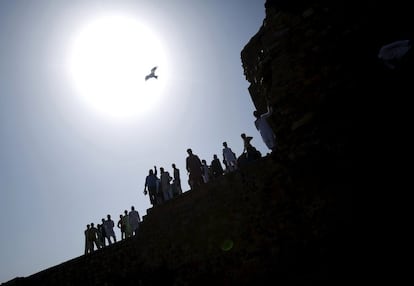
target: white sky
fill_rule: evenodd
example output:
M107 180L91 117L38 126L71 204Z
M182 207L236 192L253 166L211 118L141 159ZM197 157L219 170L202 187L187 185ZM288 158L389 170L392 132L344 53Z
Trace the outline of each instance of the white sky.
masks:
M260 27L264 18L264 0L221 0L61 1L56 0L12 1L0 0L0 278L0 284L18 276L27 276L84 254L84 227L91 222L97 223L109 213L115 219L133 204L143 217L150 206L148 197L143 195L144 181L149 169L156 165L172 173L171 163L175 163L180 170L184 190L188 190L185 167L186 149L191 148L196 155L210 163L214 153L221 158L222 142L226 141L238 156L243 149L240 133L245 133L254 137L252 143L264 156L267 150L254 126L253 105L247 89L249 84L243 74L240 52ZM128 120L115 120L96 111L80 99L67 75L68 48L75 32L97 14L110 12L132 15L159 37L169 67L158 81L168 80L157 104L147 114ZM115 235L120 238L118 228Z

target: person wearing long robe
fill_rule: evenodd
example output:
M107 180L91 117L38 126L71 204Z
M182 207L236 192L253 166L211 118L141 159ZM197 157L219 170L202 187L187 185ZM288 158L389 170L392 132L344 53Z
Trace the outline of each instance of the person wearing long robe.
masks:
M131 206L131 210L128 215L129 219L129 223L131 228L131 231L132 235L136 235L139 227L139 225L141 221L140 215L139 215L138 211L135 210L134 206Z

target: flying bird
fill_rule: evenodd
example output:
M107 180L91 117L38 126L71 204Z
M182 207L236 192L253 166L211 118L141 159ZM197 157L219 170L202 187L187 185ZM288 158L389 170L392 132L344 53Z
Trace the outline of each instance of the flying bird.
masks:
M156 66L151 69L151 73L145 76L145 81L146 81L151 78L153 78L157 79L158 77L159 76L155 75L155 71L157 68L157 66Z

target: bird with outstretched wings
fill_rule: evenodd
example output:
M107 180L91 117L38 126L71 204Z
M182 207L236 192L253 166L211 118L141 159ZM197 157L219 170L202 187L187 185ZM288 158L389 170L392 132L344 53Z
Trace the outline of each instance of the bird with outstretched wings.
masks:
M152 68L150 73L149 74L145 76L145 80L147 81L148 79L153 78L157 79L158 77L159 76L155 75L155 71L157 68L157 66L156 66Z

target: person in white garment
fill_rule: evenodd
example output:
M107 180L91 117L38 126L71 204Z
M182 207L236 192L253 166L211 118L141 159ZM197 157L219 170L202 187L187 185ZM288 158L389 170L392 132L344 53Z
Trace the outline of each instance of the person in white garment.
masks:
M163 201L165 202L173 198L172 191L170 183L172 179L172 178L167 170L166 172L162 166L160 169L161 174L160 176L161 184L161 188L163 196Z
M256 128L259 132L260 133L263 140L266 145L270 150L275 151L276 147L276 137L274 133L267 120L267 118L271 115L273 111L271 107L268 106L267 111L266 113L260 115L258 111L254 111L253 114L256 118L254 122Z
M135 210L134 206L131 206L131 210L128 215L129 221L129 225L130 223L132 235L136 235L138 230L141 219L139 214L138 211Z
M107 241L108 239L108 244L111 245L111 244L117 242L114 230L114 225L115 225L113 220L112 220L110 215L108 213L107 217L107 220L105 220L104 224L106 235ZM113 238L113 242L111 241L111 237Z
M200 162L202 162L202 176L204 183L208 183L210 178L210 168L207 164L206 160L204 159Z
M234 153L231 148L228 147L227 142L223 142L223 158L226 163L226 171L229 172L233 171L237 169L237 159Z

